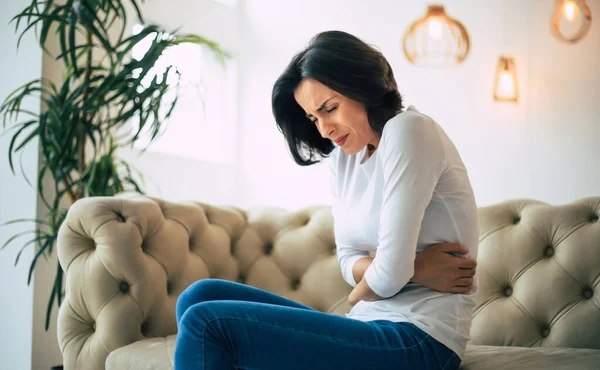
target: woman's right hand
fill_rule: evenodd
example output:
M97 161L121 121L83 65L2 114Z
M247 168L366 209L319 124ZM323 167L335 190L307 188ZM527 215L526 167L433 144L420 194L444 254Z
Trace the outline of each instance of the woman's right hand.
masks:
M466 255L469 251L464 247L457 243L440 243L430 247L416 256L414 268L415 270L414 275L411 281L419 284L427 288L446 293L467 293L471 290L473 282L473 277L476 272L476 260L454 256L449 253L454 253Z

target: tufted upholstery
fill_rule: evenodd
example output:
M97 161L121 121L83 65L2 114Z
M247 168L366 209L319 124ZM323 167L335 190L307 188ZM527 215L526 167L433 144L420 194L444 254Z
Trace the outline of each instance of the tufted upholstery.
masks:
M157 199L129 195L120 197L83 198L72 206L59 233L58 253L61 266L66 272L66 297L59 311L58 335L66 369L103 369L107 355L124 360L118 368L154 368L152 354L160 353L168 363L176 331L175 306L177 296L194 281L209 277L238 281L271 291L323 311L341 315L350 309L345 299L352 289L342 279L335 253L332 218L329 207L312 207L293 212L269 208L243 210L233 207L218 207L200 203L172 203ZM514 200L480 209L479 289L471 333L473 345L537 347L574 347L600 349L600 221L600 197L583 199L568 205L553 206L529 200ZM138 362L129 367L128 352L139 354L148 367Z
M600 223L597 218L600 213L600 198L588 198L564 206L551 206L532 201L514 201L480 209L480 243L478 261L478 271L480 286L471 331L472 343L505 346L600 348Z

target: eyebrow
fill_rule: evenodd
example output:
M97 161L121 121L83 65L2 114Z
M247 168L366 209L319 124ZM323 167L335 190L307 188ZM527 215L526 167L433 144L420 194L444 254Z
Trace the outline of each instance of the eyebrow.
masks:
M327 102L334 98L332 97L323 102L322 105L315 111L320 112L325 108ZM313 117L313 115L311 114L306 114L306 117L309 119Z

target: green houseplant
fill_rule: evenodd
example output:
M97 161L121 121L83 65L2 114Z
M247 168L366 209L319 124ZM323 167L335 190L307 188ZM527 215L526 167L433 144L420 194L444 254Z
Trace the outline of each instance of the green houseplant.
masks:
M13 18L16 32L21 32L20 39L27 32L35 31L41 48L48 53L48 41L53 37L57 38L60 46L58 55L53 55L63 66L64 73L59 84L44 78L33 80L16 89L5 99L0 108L4 133L11 135L8 153L11 170L15 173L14 157L36 137L39 142L40 159L36 190L47 211L45 217L33 220L12 220L7 223L30 222L34 226L29 230L13 235L2 247L19 242L21 249L15 260L16 266L23 250L29 246L38 246L30 265L27 283L30 284L34 269L41 257L52 253L59 229L65 218L68 208L62 206L90 196L111 196L126 190L131 190L143 193L138 174L128 163L116 157L117 148L131 145L146 135L146 142L152 142L162 131L176 104L180 75L174 66L158 72L153 68L165 49L183 43L194 43L207 48L222 60L228 55L216 43L196 35L180 35L167 31L156 25L145 24L140 9L143 0L32 0L31 4ZM52 308L55 304L60 305L63 295L63 271L58 264L46 311L46 331L49 326ZM138 34L129 35L127 17L132 15L129 7L144 27ZM131 57L131 50L144 40L148 51L139 60ZM42 105L39 114L23 108L31 100ZM44 178L50 178L52 187L44 186Z

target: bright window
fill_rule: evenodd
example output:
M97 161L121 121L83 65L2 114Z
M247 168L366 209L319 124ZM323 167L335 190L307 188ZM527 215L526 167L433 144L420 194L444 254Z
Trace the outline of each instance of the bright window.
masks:
M225 5L233 8L238 6L238 0L214 0L215 2L224 4Z
M181 83L177 105L163 133L148 147L148 151L160 152L177 156L196 159L204 161L234 164L235 155L236 87L236 64L234 58L226 59L224 66L207 47L191 44L181 44L167 49L159 59L151 76L160 75L171 65L181 73ZM139 43L132 51L133 57L139 60L149 48L150 39ZM135 147L145 148L150 134L146 133ZM134 34L140 32L142 25L136 25L133 30ZM174 94L166 101L171 101Z

